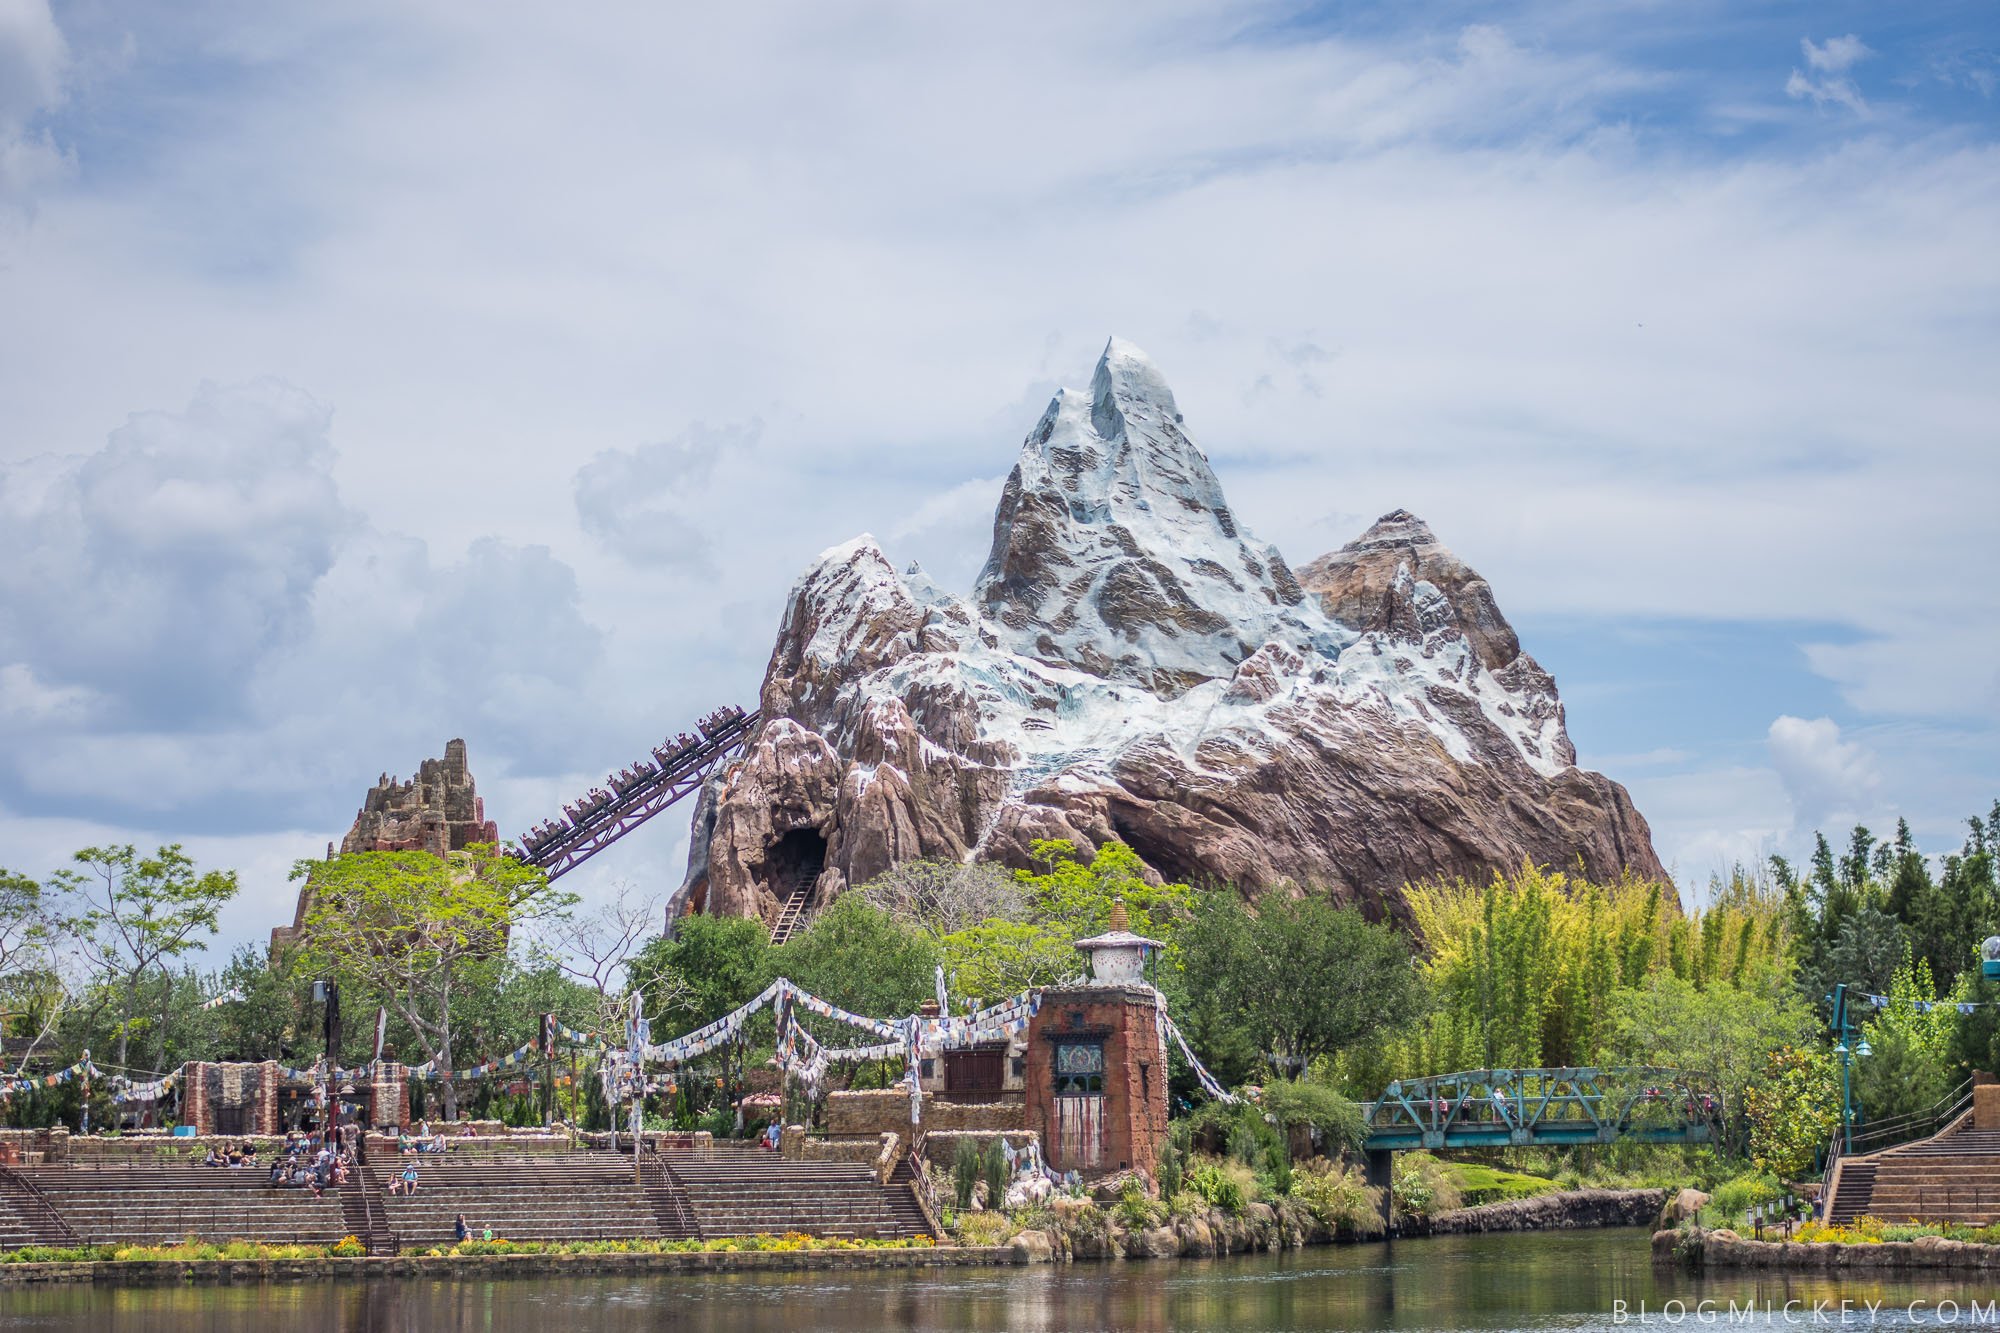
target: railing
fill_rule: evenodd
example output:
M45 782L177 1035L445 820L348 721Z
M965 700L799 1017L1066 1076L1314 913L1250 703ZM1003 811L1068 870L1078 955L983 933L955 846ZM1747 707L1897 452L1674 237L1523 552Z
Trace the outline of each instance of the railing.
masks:
M1970 1109L1972 1098L1972 1084L1969 1078L1928 1109L1871 1123L1864 1131L1853 1135L1851 1148L1842 1149L1851 1156L1876 1152L1934 1136Z
M1367 1130L1385 1146L1445 1146L1449 1137L1465 1141L1605 1142L1624 1136L1683 1141L1710 1141L1719 1117L1719 1103L1707 1090L1707 1081L1681 1070L1649 1067L1493 1069L1460 1072L1392 1083L1381 1099L1362 1105Z
M54 1235L72 1244L82 1244L82 1239L59 1214L43 1192L30 1180L18 1174L8 1167L0 1166L0 1183L24 1205L24 1211L40 1222Z

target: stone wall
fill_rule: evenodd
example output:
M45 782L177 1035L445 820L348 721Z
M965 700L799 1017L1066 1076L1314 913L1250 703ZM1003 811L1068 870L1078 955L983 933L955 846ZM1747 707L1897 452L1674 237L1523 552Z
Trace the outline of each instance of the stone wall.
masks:
M49 1164L62 1162L68 1158L70 1134L66 1126L50 1129L0 1129L0 1161L9 1164Z
M960 1142L971 1141L983 1155L993 1141L1003 1139L1018 1152L1031 1144L1039 1144L1040 1136L1035 1131L1022 1129L998 1131L985 1130L953 1131L934 1130L926 1135L924 1143L924 1160L949 1170L954 1163Z
M906 1090L835 1091L825 1099L825 1124L829 1138L868 1137L872 1139L887 1131L908 1137L914 1127L910 1124L910 1096ZM1024 1129L1026 1108L1022 1100L1007 1099L991 1102L959 1102L925 1095L922 1101L922 1128L933 1131L994 1130Z
M219 1112L240 1107L243 1113L240 1129L243 1135L274 1135L283 1131L277 1102L281 1081L280 1066L275 1060L256 1063L224 1063L190 1062L182 1067L181 1123L193 1126L199 1136L219 1133Z
M1659 1216L1667 1194L1663 1189L1612 1190L1608 1189L1584 1189L1558 1192L1454 1210L1429 1220L1402 1219L1398 1229L1402 1235L1481 1233L1649 1225Z

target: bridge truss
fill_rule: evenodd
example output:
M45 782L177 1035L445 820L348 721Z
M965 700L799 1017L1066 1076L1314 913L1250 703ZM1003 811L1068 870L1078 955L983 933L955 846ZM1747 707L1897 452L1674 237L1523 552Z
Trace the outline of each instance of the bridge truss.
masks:
M1380 1100L1363 1104L1369 1151L1533 1145L1581 1145L1627 1140L1670 1143L1710 1143L1718 1137L1720 1105L1710 1080L1675 1068L1621 1067L1465 1071L1391 1083Z
M567 807L563 819L549 821L516 841L518 859L545 870L552 881L569 872L694 792L717 770L742 751L760 718L759 713L724 708L703 721L697 735L685 735L653 751L654 762L643 761L607 779L608 787L595 789Z

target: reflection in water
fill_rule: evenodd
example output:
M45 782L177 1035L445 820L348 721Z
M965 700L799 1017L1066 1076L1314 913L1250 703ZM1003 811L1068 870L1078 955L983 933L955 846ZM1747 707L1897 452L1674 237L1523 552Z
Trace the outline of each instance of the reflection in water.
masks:
M1132 1262L1015 1269L498 1280L487 1282L388 1280L360 1283L213 1288L0 1290L0 1330L152 1332L270 1328L292 1333L464 1329L503 1333L676 1329L857 1333L885 1328L1066 1333L1070 1330L1414 1330L1592 1331L1617 1329L1614 1309L1659 1311L1668 1300L1754 1303L1760 1313L1753 1324L1716 1321L1717 1333L1754 1326L1830 1333L1842 1324L1785 1320L1786 1301L1875 1303L1883 1327L1905 1323L1911 1301L1993 1301L1993 1284L1857 1280L1767 1273L1697 1277L1652 1269L1643 1231L1617 1231L1435 1239L1203 1261ZM1701 1323L1667 1324L1656 1313L1648 1328L1701 1333ZM1845 1325L1858 1330L1871 1326L1864 1311ZM1927 1307L1915 1322L1938 1322Z

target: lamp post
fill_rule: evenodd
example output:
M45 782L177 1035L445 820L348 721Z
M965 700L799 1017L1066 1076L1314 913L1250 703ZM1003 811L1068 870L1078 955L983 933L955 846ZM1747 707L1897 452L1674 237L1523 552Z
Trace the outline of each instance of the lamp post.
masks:
M1847 985L1839 983L1830 999L1833 1009L1833 1025L1836 1041L1835 1054L1840 1058L1842 1082L1842 1153L1852 1153L1852 1129L1855 1117L1851 1088L1850 1057L1866 1058L1873 1052L1865 1037L1850 1047L1848 1038L1856 1032L1848 1017L1847 1004Z

